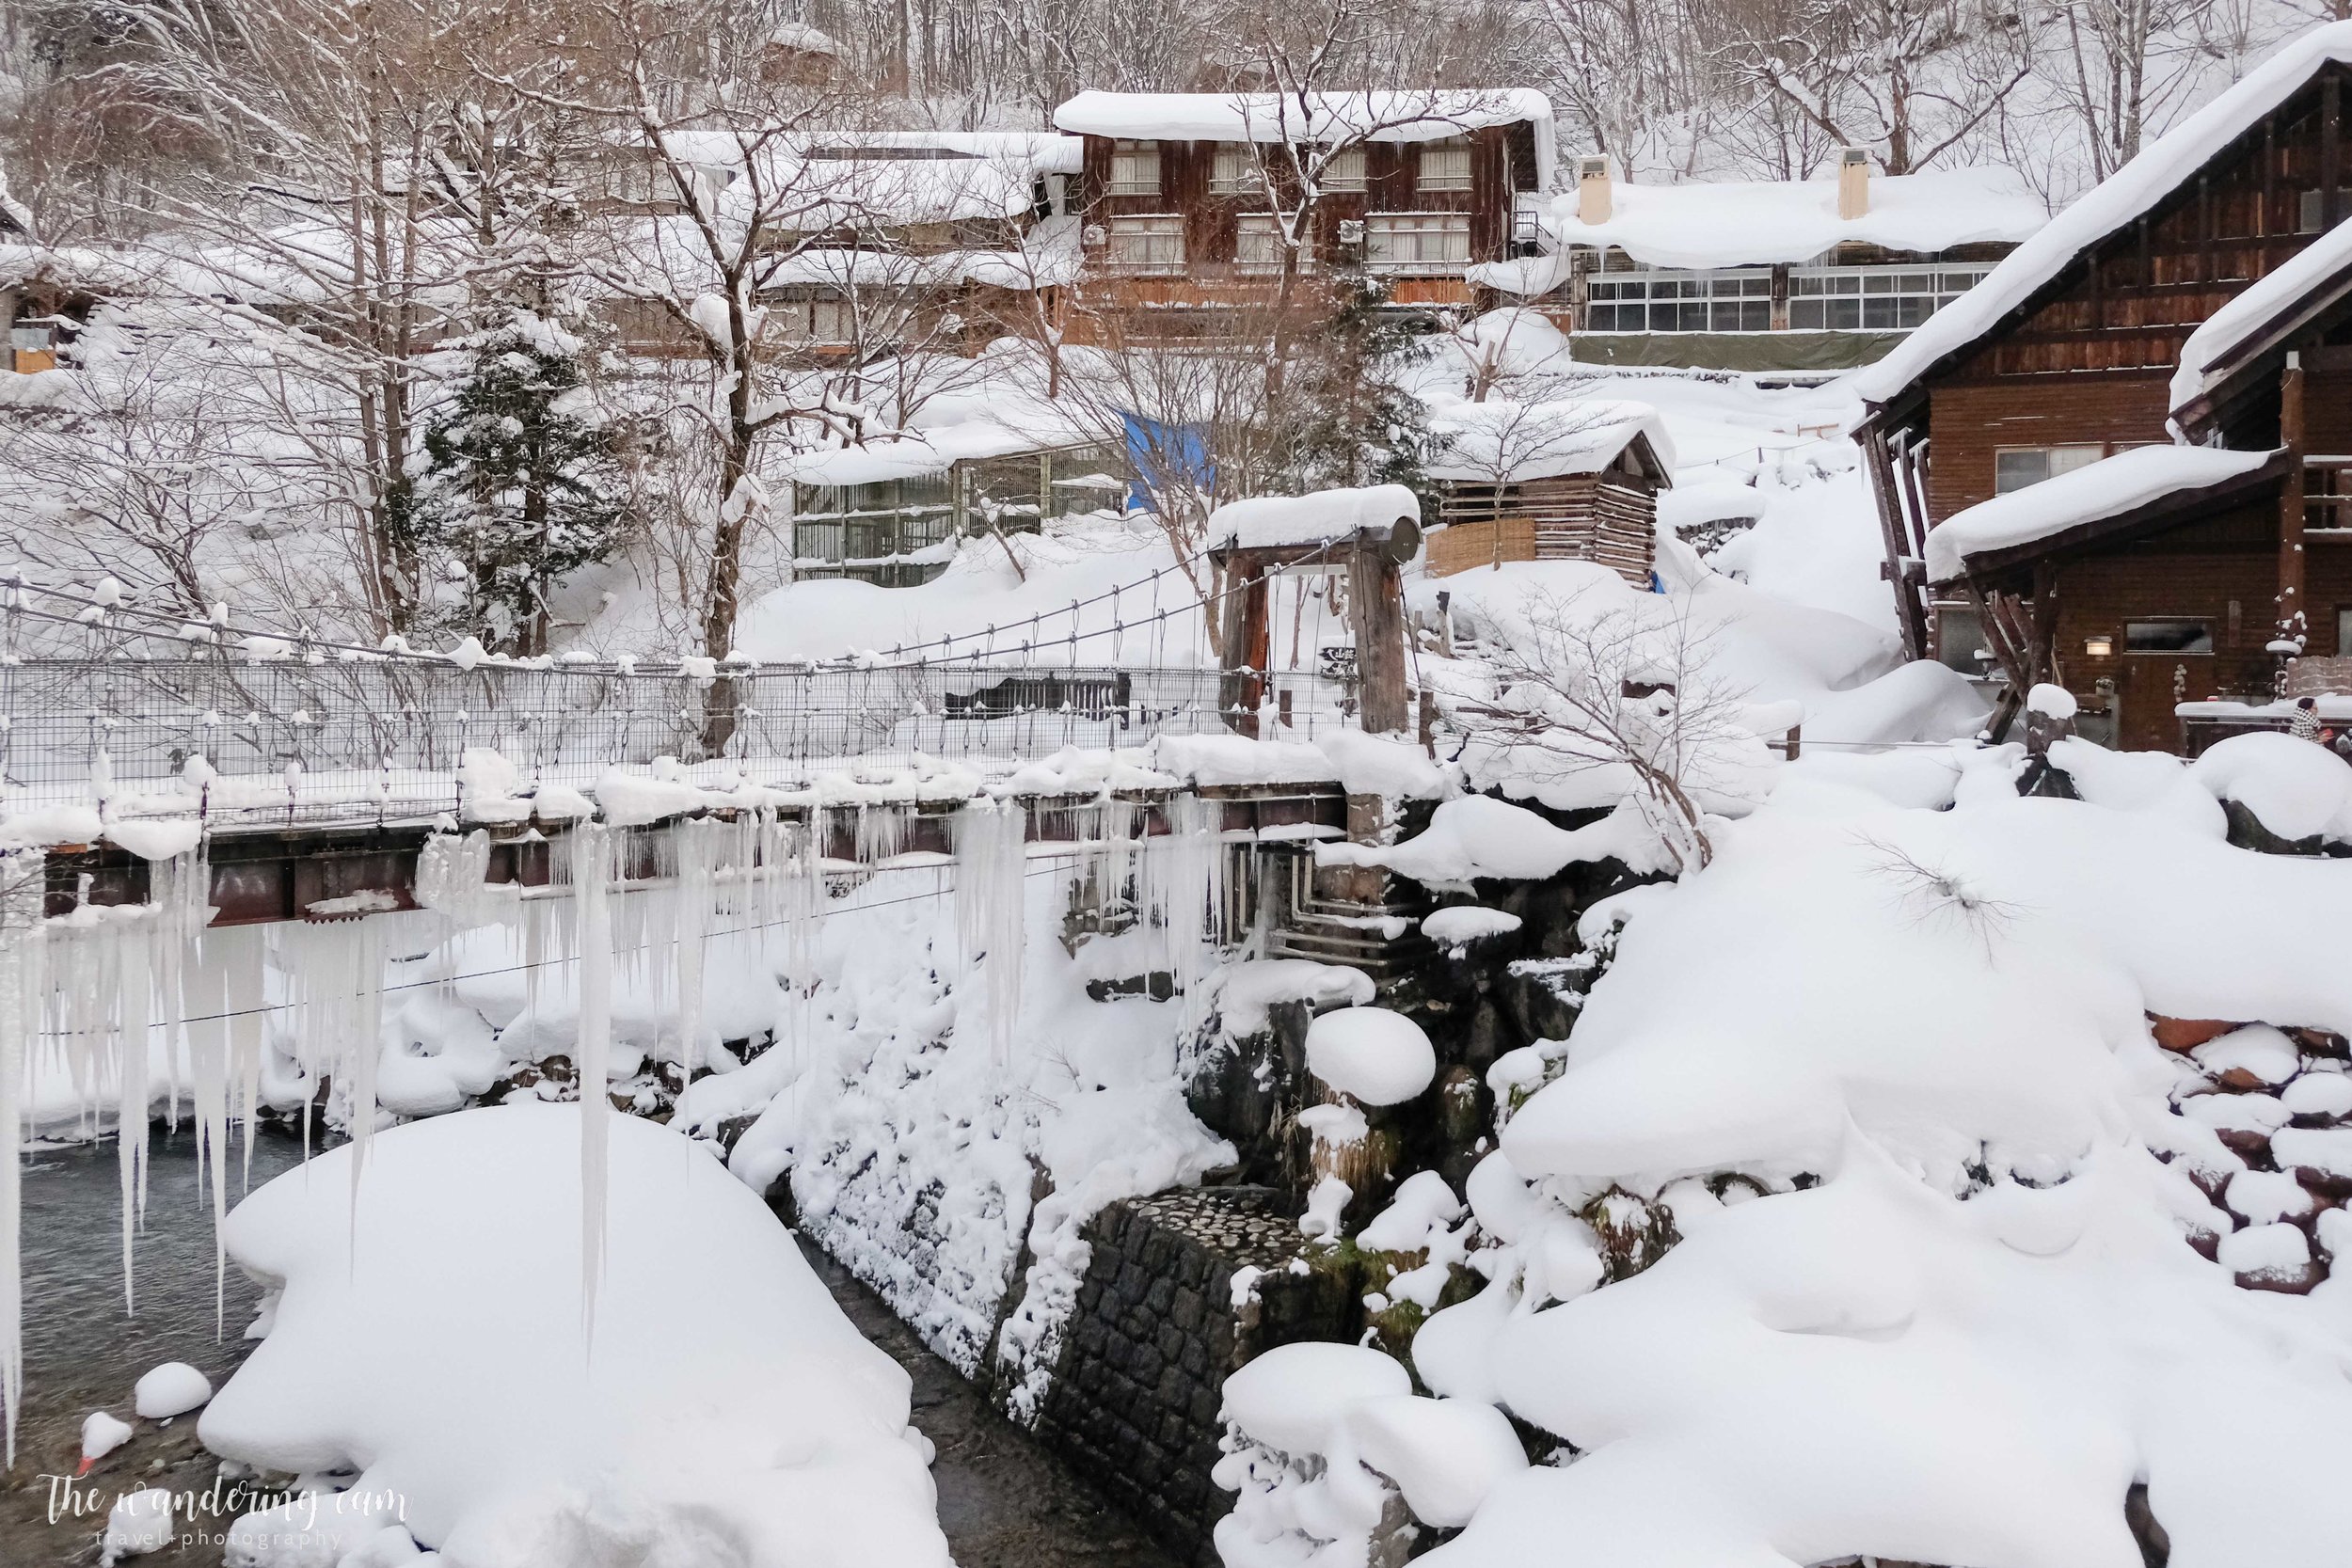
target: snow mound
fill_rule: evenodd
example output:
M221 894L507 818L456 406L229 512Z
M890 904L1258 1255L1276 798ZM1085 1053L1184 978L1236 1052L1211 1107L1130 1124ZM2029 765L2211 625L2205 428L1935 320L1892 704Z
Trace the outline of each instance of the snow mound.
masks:
M1245 961L1225 967L1212 980L1216 1006L1226 1033L1236 1037L1263 1032L1268 1026L1269 1008L1278 1004L1302 1000L1318 1008L1343 1005L1359 1006L1375 1000L1375 984L1359 969L1308 959L1279 958Z
M1315 850L1320 863L1383 866L1431 886L1466 886L1478 878L1534 880L1549 879L1572 863L1614 858L1647 868L1657 837L1635 810L1615 811L1598 822L1572 831L1559 828L1528 808L1486 796L1470 796L1439 804L1423 832L1397 846L1320 844Z
M201 1371L184 1362L168 1362L153 1368L138 1379L135 1388L135 1406L137 1416L151 1419L168 1419L200 1407L213 1398L213 1386Z
M2337 841L2352 841L2352 767L2328 748L2280 731L2256 731L2228 737L2213 745L2190 766L2190 775L2219 800L2241 803L2267 831L2285 840L2299 840L2317 836Z
M1358 1458L1370 1468L1395 1481L1415 1517L1438 1528L1457 1528L1468 1523L1500 1480L1529 1467L1524 1452L1506 1418L1492 1405L1470 1401L1432 1399L1409 1395L1385 1395L1363 1400L1347 1412L1346 1422Z
M87 1464L103 1458L120 1447L135 1434L134 1426L104 1411L98 1411L86 1418L81 1430L81 1458Z
M693 1544L744 1567L815 1568L854 1559L880 1568L946 1568L929 1474L908 1439L909 1377L857 1335L759 1199L678 1132L629 1117L612 1120L607 1212L607 1266L595 1296L592 1339L581 1314L580 1117L573 1107L521 1104L463 1112L378 1132L356 1186L348 1145L256 1191L229 1216L224 1241L239 1265L280 1290L271 1331L207 1409L199 1433L215 1453L276 1470L353 1469L355 1493L404 1497L409 1530L451 1560L486 1568L541 1563L556 1541L567 1561L596 1560L649 1538Z
M172 1493L163 1488L142 1488L119 1497L109 1513L102 1542L101 1563L111 1565L123 1558L150 1554L173 1543L177 1536Z
M1434 942L1459 951L1474 941L1514 933L1522 928L1522 918L1510 912L1474 905L1459 905L1435 911L1422 921L1423 933Z
M1311 1023L1305 1044L1309 1070L1324 1083L1369 1106L1398 1104L1423 1092L1435 1078L1437 1064L1434 1048L1420 1025L1402 1014L1375 1006L1359 1006L1323 1014Z
M1410 1396L1411 1380L1403 1365L1380 1351L1354 1345L1322 1342L1299 1342L1269 1350L1232 1373L1224 1384L1224 1417L1255 1440L1287 1454L1323 1453L1330 1448L1344 1416L1359 1401L1386 1396Z

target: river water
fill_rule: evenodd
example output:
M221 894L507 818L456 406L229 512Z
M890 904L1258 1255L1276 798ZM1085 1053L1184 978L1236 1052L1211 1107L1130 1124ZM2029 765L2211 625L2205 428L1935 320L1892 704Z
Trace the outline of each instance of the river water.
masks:
M224 1287L226 1335L215 1337L213 1226L209 1200L199 1189L195 1138L184 1125L176 1134L154 1130L146 1230L136 1249L137 1313L125 1312L120 1269L118 1164L112 1144L38 1152L28 1158L24 1176L25 1396L14 1465L0 1494L0 1565L9 1568L96 1563L103 1516L52 1518L53 1504L77 1463L81 1421L98 1408L130 1418L133 1383L148 1368L171 1359L195 1364L219 1386L242 1360L259 1292L231 1264ZM803 1248L856 1325L907 1368L914 1382L914 1423L933 1440L942 1525L960 1568L1175 1568L1134 1527L934 1355L872 1295L803 1238ZM101 1463L81 1492L105 1500L143 1485L201 1492L213 1484L218 1462L197 1445L193 1414L161 1429L141 1421L137 1436ZM294 1136L265 1131L255 1139L250 1167L254 1186L300 1162L300 1144ZM222 1560L218 1545L176 1544L135 1563L215 1566ZM230 1201L244 1191L241 1140L232 1148Z

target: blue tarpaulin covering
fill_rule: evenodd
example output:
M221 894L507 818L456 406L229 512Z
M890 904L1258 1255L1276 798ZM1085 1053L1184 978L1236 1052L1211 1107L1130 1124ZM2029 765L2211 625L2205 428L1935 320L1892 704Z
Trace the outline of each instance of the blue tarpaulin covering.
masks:
M1130 483L1126 505L1128 510L1156 510L1155 496L1181 485L1206 495L1214 492L1216 471L1209 457L1204 426L1178 425L1122 411L1123 438L1127 457L1137 478Z

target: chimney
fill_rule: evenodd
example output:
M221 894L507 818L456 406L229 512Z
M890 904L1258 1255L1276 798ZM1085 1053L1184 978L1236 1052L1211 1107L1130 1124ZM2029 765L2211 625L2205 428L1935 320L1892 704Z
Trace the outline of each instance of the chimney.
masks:
M1607 155L1579 156L1577 163L1577 214L1579 222L1588 225L1607 223L1613 215L1613 190Z
M1837 212L1840 219L1850 221L1866 216L1869 210L1869 156L1867 149L1850 147L1840 150L1838 164Z

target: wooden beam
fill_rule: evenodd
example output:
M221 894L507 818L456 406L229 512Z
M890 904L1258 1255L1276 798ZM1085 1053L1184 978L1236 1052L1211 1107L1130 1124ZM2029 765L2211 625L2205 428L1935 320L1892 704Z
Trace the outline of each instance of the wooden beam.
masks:
M2288 353L2280 382L2280 444L2288 451L2289 466L2280 484L2278 579L2278 637L2294 639L2309 632L2304 604L2306 584L2304 525L2305 500L2305 373L2299 353Z
M1354 626L1358 671L1360 683L1360 723L1367 734L1405 733L1409 723L1406 678L1406 628L1403 593L1398 564L1385 543L1359 534L1349 549L1350 616Z
M2332 65L2322 70L2319 163L2320 200L2320 231L2331 230L2342 214L2339 210L2338 186L2341 181L2341 79Z

